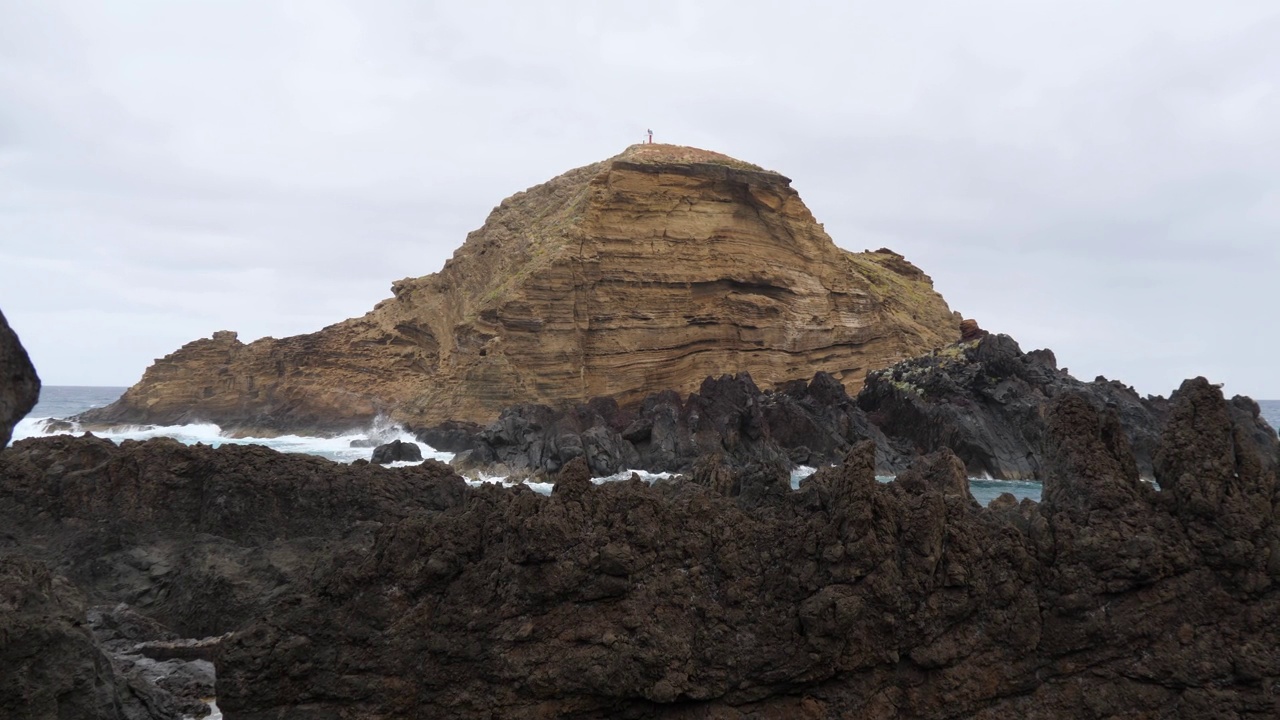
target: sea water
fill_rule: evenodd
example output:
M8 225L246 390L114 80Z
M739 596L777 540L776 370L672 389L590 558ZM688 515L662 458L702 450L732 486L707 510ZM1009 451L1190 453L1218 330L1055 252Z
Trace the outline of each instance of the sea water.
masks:
M95 432L98 436L118 442L128 439L140 440L157 437L169 437L188 444L202 443L216 447L225 444L260 444L280 451L315 455L339 462L350 462L371 457L371 443L381 444L398 439L417 443L424 448L424 457L449 462L453 454L437 451L424 445L396 425L375 423L373 426L334 437L287 435L271 438L234 438L224 435L215 424L195 424L176 426L135 426ZM116 400L127 389L122 387L45 386L33 411L14 428L13 440L53 434L44 427L50 419L64 419L92 408L106 405ZM986 478L970 478L970 489L976 500L984 506L1002 493L1009 492L1019 498L1041 499L1041 485L1036 482L990 480ZM1280 400L1259 401L1263 417L1273 428L1280 425ZM482 476L467 480L472 486L487 483L513 484L502 476ZM815 471L812 467L800 467L792 472L791 485L798 489L800 481ZM612 476L595 478L593 482L602 483L628 479L633 471L625 471ZM670 473L651 473L634 470L645 481L652 482L669 477ZM551 491L551 483L527 482L526 486L545 495ZM888 476L877 478L884 483L893 479Z

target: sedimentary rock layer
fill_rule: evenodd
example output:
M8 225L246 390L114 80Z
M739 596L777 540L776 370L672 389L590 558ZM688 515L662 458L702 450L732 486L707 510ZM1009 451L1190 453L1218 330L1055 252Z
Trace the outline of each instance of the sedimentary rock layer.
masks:
M196 341L161 359L115 404L86 416L94 421L171 423L206 420L244 429L340 429L382 414L417 427L452 420L488 423L505 407L528 402L561 406L606 396L626 405L660 390L693 391L706 376L748 371L763 388L829 371L853 393L868 371L957 340L960 326L925 274L890 250L853 254L836 247L784 176L715 153L667 145L643 145L609 160L575 170L504 200L437 274L394 282L392 296L366 315L302 336L242 343L231 331Z
M945 718L1275 717L1279 710L1274 685L1280 674L1280 577L1275 434L1200 378L1176 392L1154 465L1164 491L1142 481L1118 419L1075 393L1056 398L1047 413L1045 500L1041 504L1004 497L981 509L967 493L964 464L948 450L929 457L890 485L875 482L872 444L856 447L841 467L819 471L795 493L767 480L734 498L696 482L591 484L581 459L567 467L550 498L490 487L466 492L455 506L411 517L383 530L367 559L341 563L223 644L218 663L219 702L230 718L414 717Z

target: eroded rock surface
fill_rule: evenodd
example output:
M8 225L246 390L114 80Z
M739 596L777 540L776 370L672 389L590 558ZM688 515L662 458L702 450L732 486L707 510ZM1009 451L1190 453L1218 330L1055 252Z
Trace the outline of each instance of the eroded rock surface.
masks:
M12 436L12 429L17 422L27 415L37 402L40 388L39 378L16 334L8 325L4 315L0 312L0 450L4 449Z
M716 153L667 145L642 145L606 161L577 169L504 200L437 274L394 282L393 295L367 314L307 335L242 343L232 331L193 342L154 363L117 403L85 414L92 421L170 424L203 421L251 432L342 430L366 424L379 414L419 428L451 420L488 424L507 406L541 404L564 408L602 396L627 406L659 391L692 392L707 377L746 371L765 388L828 371L855 393L867 372L957 340L960 324L922 271L889 250L854 254L836 247L784 176Z
M31 720L177 720L181 706L169 694L117 667L85 626L86 609L83 595L71 584L34 557L15 534L16 528L8 522L0 522L0 718ZM23 347L0 313L0 468L15 450L5 450L13 425L30 411L37 399L40 383ZM0 483L7 477L0 469Z
M341 562L224 643L219 661L219 702L229 718L414 717L947 718L1274 717L1280 710L1280 566L1276 553L1276 439L1243 407L1200 378L1179 389L1156 452L1155 473L1165 492L1143 481L1116 408L1100 410L1089 397L1066 392L1051 401L1045 417L1044 503L1001 501L980 509L967 494L964 463L948 449L926 458L894 484L876 483L874 447L858 444L840 466L818 471L795 492L772 492L764 472L756 498L730 497L732 480L709 465L699 482L591 484L584 459L572 460L549 498L487 486L466 492L451 506L416 514L381 530L371 553L359 562Z
M375 527L419 510L451 505L466 487L447 466L431 461L405 468L386 468L364 462L346 465L308 456L282 454L261 446L187 446L172 440L127 441L119 445L99 438L61 436L20 441L0 456L0 525L30 553L57 565L96 603L125 603L189 638L216 635L238 627L285 587L310 572L317 560L368 548Z
M1152 457L1163 422L1166 404L1162 398L1142 398L1129 386L1099 377L1089 384L1078 380L1059 367L1051 350L1039 350L1023 353L1012 337L981 332L974 323L965 330L970 339L870 373L856 401L870 423L896 442L897 451L916 456L947 447L961 457L972 476L1000 479L1041 479L1045 478L1046 412L1053 399L1072 393L1087 396L1096 408L1113 408L1128 438L1140 473L1147 478L1153 477Z
M887 472L905 469L907 462L894 443L872 426L838 380L826 373L817 373L811 381L797 381L763 392L748 374L705 379L697 391L684 397L672 391L653 394L631 408L621 408L612 400L600 399L563 411L535 404L506 409L498 420L484 428L464 428L455 423L421 432L420 439L435 448L462 453L453 463L460 469L501 467L505 473L539 475L555 474L568 461L581 456L595 476L608 476L630 468L656 472L687 472L703 457L714 455L733 468L755 463L782 464L786 469L797 464L817 465L838 462L852 446L865 439L874 439L879 449L878 466Z

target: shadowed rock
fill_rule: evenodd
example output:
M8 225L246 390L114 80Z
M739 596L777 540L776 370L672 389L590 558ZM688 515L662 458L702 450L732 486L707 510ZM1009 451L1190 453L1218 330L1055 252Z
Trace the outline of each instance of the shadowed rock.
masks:
M12 429L17 422L27 415L37 402L40 388L39 378L16 334L8 325L2 313L0 313L0 450L4 449L12 436Z
M856 444L841 465L816 471L796 492L765 493L748 504L733 495L733 478L713 459L693 482L607 484L544 497L487 486L467 492L459 505L387 526L362 562L338 564L225 642L219 660L220 704L237 720L258 720L297 710L365 717L837 717L985 718L1270 717L1278 710L1272 685L1280 675L1280 601L1270 563L1276 511L1262 502L1227 500L1269 493L1275 477L1259 470L1277 449L1235 440L1256 435L1247 410L1193 383L1176 394L1158 465L1190 493L1161 492L1139 479L1132 451L1114 410L1099 410L1090 398L1068 393L1054 399L1045 412L1045 501L977 506L964 490L965 474L955 455L945 451L922 459L894 483L876 482L874 444ZM1214 502L1239 516L1213 536L1197 525ZM568 474L581 486L586 460L574 460ZM1204 483L1235 481L1231 493L1212 493ZM1203 438L1188 449L1181 432Z
M1057 368L1053 353L1043 349L1024 354L1012 338L976 330L969 334L974 338L869 374L856 402L871 422L905 454L926 454L942 448L950 449L962 460L971 476L989 476L996 479L1045 479L1046 412L1053 400L1066 394L1080 395L1096 408L1111 408L1134 451L1134 463L1145 478L1153 475L1151 459L1163 420L1165 402L1158 398L1141 399L1131 387L1101 378L1086 384Z
M683 398L671 390L649 396L633 408L625 409L609 399L598 399L562 412L546 406L519 406L507 409L493 424L470 432L456 424L419 432L420 439L435 448L461 453L453 462L460 470L499 465L517 473L552 475L573 458L584 457L593 475L606 476L631 468L658 472L695 472L695 463L707 463L712 455L732 473L751 472L750 467L828 464L839 461L852 445L866 439L876 440L879 467L887 473L906 468L907 460L894 444L869 423L837 379L820 371L809 381L791 382L774 391L761 391L747 373L705 378L698 391Z
M423 459L419 446L415 443L396 440L376 447L372 452L371 462L379 464L387 464L399 461L419 462Z

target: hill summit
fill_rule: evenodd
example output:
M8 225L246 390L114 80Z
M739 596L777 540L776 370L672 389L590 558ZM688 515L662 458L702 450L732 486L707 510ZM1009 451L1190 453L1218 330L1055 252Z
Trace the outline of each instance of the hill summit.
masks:
M506 406L530 402L561 406L607 396L624 405L660 390L691 391L707 376L746 371L764 388L826 371L856 392L867 372L958 340L960 323L923 272L890 250L854 254L836 247L784 176L715 152L672 145L634 145L616 157L571 171L503 200L436 274L393 282L392 295L362 317L342 321L312 334L242 343L232 331L195 341L156 361L116 403L87 414L86 420L167 424L208 421L243 431L338 431L382 416L417 427L452 420L488 423Z

